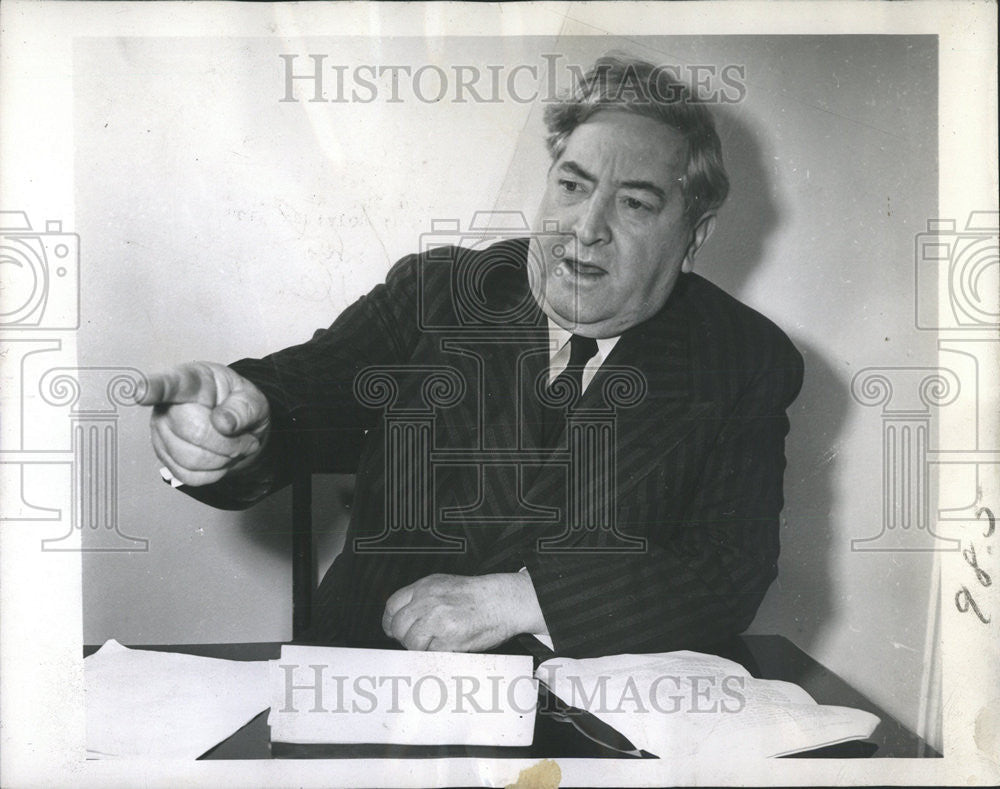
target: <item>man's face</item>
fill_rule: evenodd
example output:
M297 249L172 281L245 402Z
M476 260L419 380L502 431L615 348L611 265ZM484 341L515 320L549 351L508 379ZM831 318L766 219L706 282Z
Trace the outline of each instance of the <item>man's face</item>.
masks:
M697 244L685 218L681 181L686 165L687 145L678 132L650 118L615 110L600 112L572 132L561 156L551 165L529 254L529 276L533 294L545 313L557 323L575 333L599 338L614 336L654 315L664 305L682 269L688 270ZM553 221L558 223L558 233L550 230Z

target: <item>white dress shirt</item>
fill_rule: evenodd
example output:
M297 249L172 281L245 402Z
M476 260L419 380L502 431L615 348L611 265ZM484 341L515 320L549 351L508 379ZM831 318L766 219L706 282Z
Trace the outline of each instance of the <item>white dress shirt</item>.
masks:
M548 381L550 385L560 373L564 371L569 362L571 350L570 343L572 333L561 327L549 318L548 323L549 351L550 360ZM584 392L596 373L609 355L621 337L619 336L609 338L597 339L598 351L586 364L582 373L582 387Z

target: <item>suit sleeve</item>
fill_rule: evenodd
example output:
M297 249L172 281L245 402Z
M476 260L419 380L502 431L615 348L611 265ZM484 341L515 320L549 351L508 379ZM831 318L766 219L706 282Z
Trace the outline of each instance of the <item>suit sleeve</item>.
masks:
M681 522L648 524L642 532L647 539L646 551L636 554L585 555L532 553L524 557L557 652L578 657L631 652L654 652L707 647L741 632L750 624L767 589L777 574L779 515L783 502L784 441L789 425L785 410L798 393L802 378L802 359L789 343L785 361L755 375L716 432ZM650 502L647 513L656 512L656 502ZM646 489L653 498L657 491Z
M295 471L307 469L337 473L353 473L356 469L367 430L373 427L380 412L362 405L354 395L354 379L366 366L400 364L410 356L417 333L418 257L409 255L394 266L384 282L346 309L329 328L317 331L309 341L259 359L244 359L231 364L232 369L255 384L267 398L271 413L271 426L265 450L253 466L205 487L181 486L181 490L198 500L223 509L245 509L290 482Z

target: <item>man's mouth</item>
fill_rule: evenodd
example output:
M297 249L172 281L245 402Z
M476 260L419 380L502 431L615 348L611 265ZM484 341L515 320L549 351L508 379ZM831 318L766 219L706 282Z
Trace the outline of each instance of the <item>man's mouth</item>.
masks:
M597 279L607 274L606 269L594 263L569 257L560 258L559 266L574 276L583 279Z

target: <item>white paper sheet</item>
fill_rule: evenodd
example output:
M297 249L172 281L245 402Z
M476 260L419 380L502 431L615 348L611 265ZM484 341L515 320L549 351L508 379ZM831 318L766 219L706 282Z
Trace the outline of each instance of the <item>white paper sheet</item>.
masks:
M523 746L532 743L537 699L537 682L532 673L532 659L526 656L317 647L284 645L280 660L271 662L271 741L302 744L369 743L374 744Z
M195 759L235 732L269 705L266 661L231 661L167 652L130 649L110 639L95 653L84 660L84 671L88 758L145 757Z

